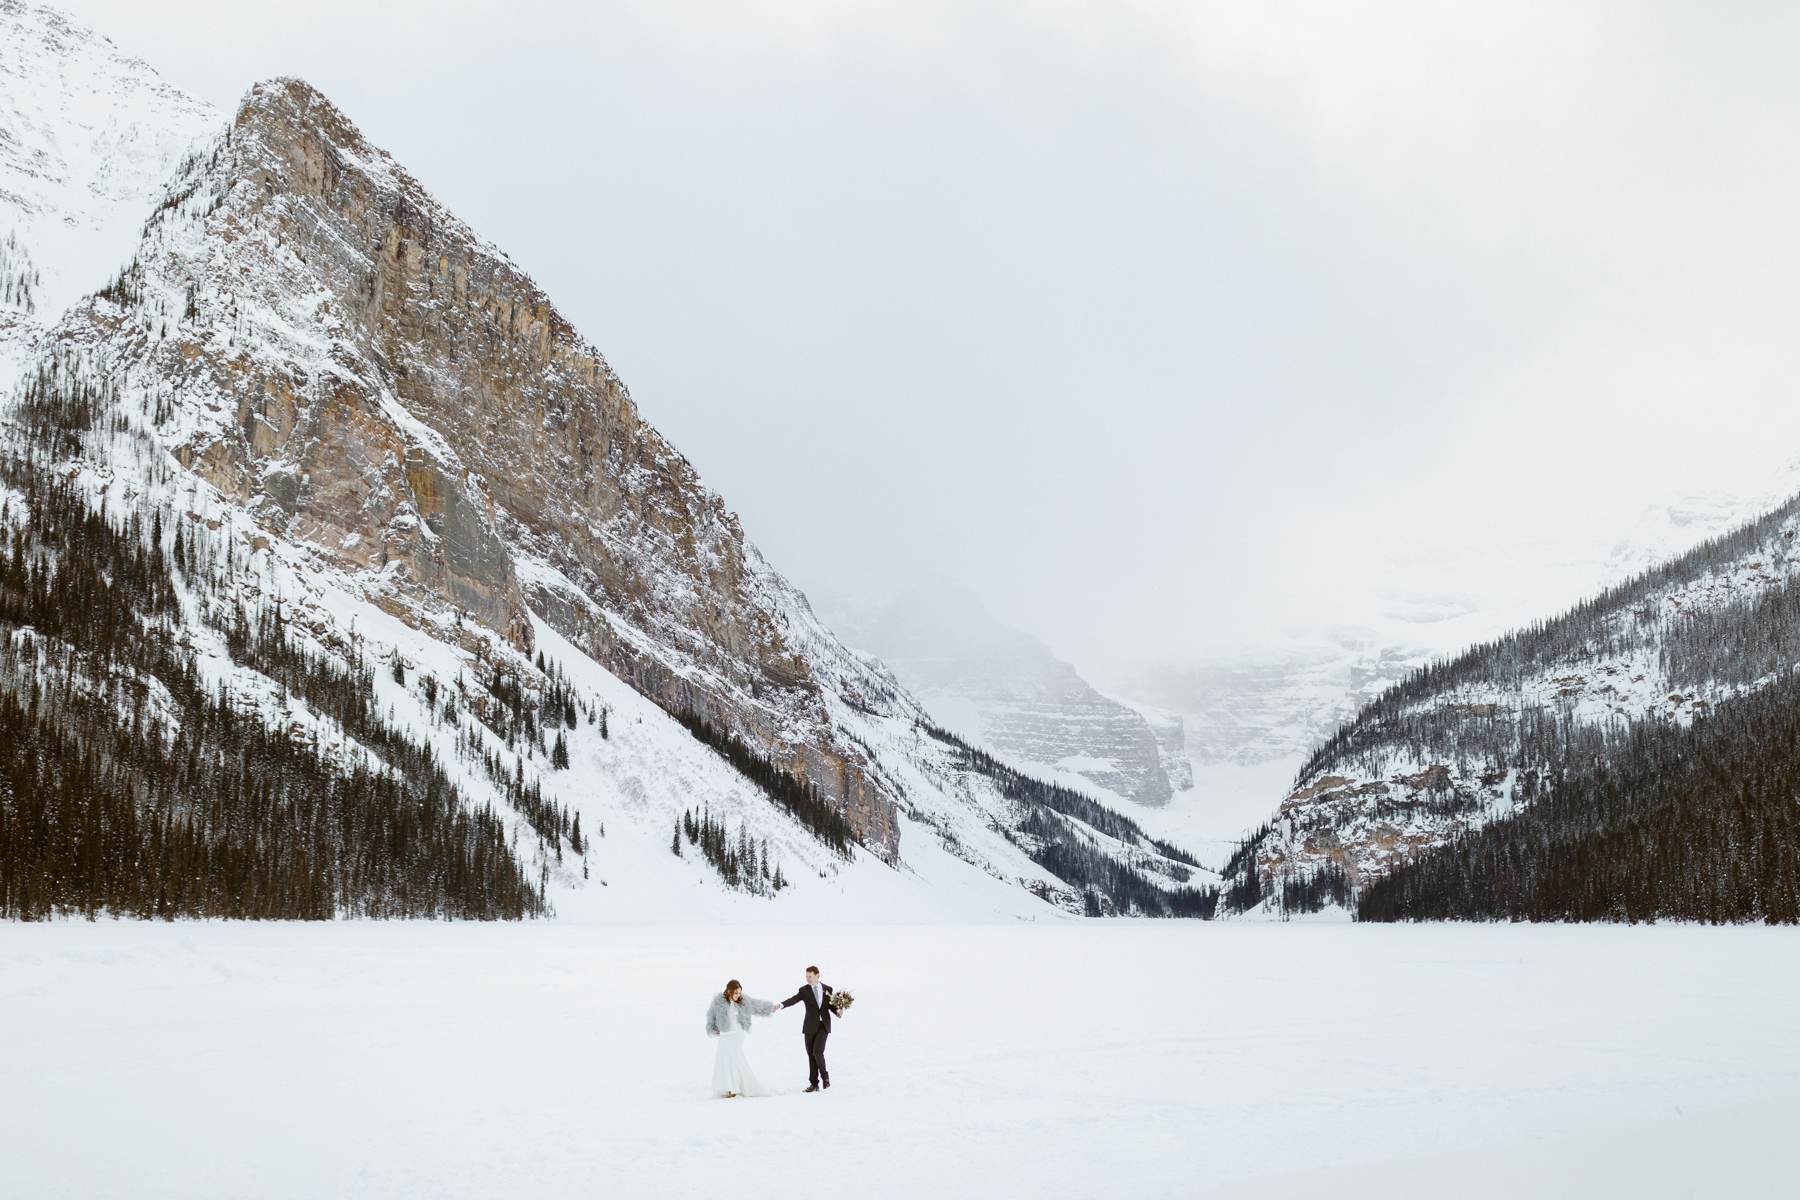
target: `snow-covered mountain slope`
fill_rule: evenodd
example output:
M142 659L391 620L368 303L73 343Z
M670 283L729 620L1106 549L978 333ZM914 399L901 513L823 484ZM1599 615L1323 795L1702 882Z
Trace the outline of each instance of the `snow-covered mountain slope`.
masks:
M221 115L164 83L149 66L53 10L10 0L0 0L0 185L0 379L10 379L49 324L71 303L118 272L134 250L143 221L181 155L222 121Z
M1727 534L1758 516L1779 507L1800 490L1800 457L1795 457L1766 475L1750 474L1736 488L1696 491L1646 508L1635 521L1606 551L1598 584L1604 588L1616 585L1672 560L1704 542Z
M1169 758L1185 765L1179 750L1183 734L1178 716L1166 718L1160 737L1144 715L1099 693L1068 663L1055 657L1040 641L999 621L968 591L946 586L916 589L885 603L859 603L843 596L820 602L830 626L853 644L878 656L942 723L1024 769L1087 791L1104 799L1154 807L1167 804L1174 790L1166 764ZM1165 742L1178 749L1165 753Z
M813 666L792 643L812 637L805 603L755 554L725 506L641 417L622 384L516 267L461 224L304 83L283 81L254 88L226 133L185 164L146 230L135 264L110 299L75 312L56 332L60 344L80 346L107 373L144 378L136 394L164 444L186 465L279 532L302 538L335 563L367 574L396 612L462 611L529 650L533 611L672 710L691 712L732 730L833 796L863 836L893 848L893 797L871 787L863 755L833 723ZM839 683L878 690L885 681L840 664Z
M1536 623L1418 670L1365 706L1311 755L1270 825L1232 866L1240 882L1258 875L1263 885L1328 869L1342 871L1352 883L1369 881L1527 804L1570 771L1627 751L1617 747L1633 728L1682 727L1787 675L1800 660L1800 622L1793 613L1794 579L1800 572L1800 496L1687 553L1613 586L1554 620Z
M1268 817L1310 753L1376 697L1424 665L1528 623L1576 596L1611 587L1734 529L1800 491L1799 459L1767 475L1747 477L1737 490L1696 492L1649 507L1618 537L1563 536L1500 545L1488 541L1396 558L1382 573L1389 585L1364 624L1294 631L1278 643L1207 659L1093 664L1088 669L1108 691L1148 711L1152 706L1182 715L1195 786L1149 824L1157 833L1193 847L1208 862L1220 862L1240 837Z
M77 902L128 911L311 915L321 910L519 916L515 869L545 908L623 916L817 903L882 913L1209 912L1203 872L1104 807L1010 771L942 730L879 662L845 648L745 538L736 517L642 416L623 384L516 265L470 230L307 84L283 79L254 87L234 115L201 140L131 219L139 235L122 271L54 253L25 230L24 256L62 263L88 294L34 332L18 383L0 394L8 524L20 534L1 591L11 649L0 673L0 698L55 694L61 721L29 703L0 711L57 769L19 786L69 789L97 737L116 741L98 797L125 862L172 827L254 883L280 877L252 903L236 885L186 895L176 852L150 893L120 870ZM7 21L56 36L0 84L0 106L37 115L39 144L64 147L103 127L121 144L168 146L166 111L201 113L103 41L57 15L9 5ZM361 817L287 843L313 789L212 768L240 750L250 720L254 745L371 819L410 822L409 803L443 821L446 793L479 823L458 848L427 837L402 854L404 889L347 865L346 855L380 853ZM110 194L94 160L67 156L61 189L71 195ZM102 59L121 73L89 108L67 103ZM69 598L113 589L102 624L68 620ZM94 544L130 569L126 580L72 567ZM28 194L30 157L0 161L0 193ZM159 754L180 758L195 799L154 781ZM233 816L235 805L257 805L275 832L255 837ZM69 903L41 890L9 900L11 912ZM54 804L24 815L55 837ZM45 889L67 876L32 863ZM158 97L138 129L141 96Z

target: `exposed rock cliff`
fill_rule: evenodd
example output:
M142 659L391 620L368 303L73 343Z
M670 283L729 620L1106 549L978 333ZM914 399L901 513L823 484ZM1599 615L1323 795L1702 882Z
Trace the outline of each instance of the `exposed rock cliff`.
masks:
M284 79L253 88L224 134L191 157L148 225L136 261L105 296L76 312L58 335L141 385L140 399L177 459L281 533L313 547L335 565L358 571L386 608L410 622L455 622L463 613L529 650L532 612L671 712L692 712L729 728L839 802L859 835L894 849L893 798L867 778L864 755L831 721L818 671L798 647L818 638L805 602L763 563L724 504L641 415L621 381L518 267L462 224L306 83ZM854 695L890 687L843 656L831 682Z

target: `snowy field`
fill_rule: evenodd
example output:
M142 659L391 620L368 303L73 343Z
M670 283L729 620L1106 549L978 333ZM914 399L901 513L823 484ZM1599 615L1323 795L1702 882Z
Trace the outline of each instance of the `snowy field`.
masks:
M1800 1110L1800 932L1768 929L1451 927L1063 922L1036 926L625 927L544 922L528 926L0 924L0 1020L8 1070L0 1101L0 1197L768 1197L806 1190L862 1198L1503 1195L1642 1196L1792 1194L1791 1123ZM765 1100L709 1100L710 1045L701 1028L710 991L735 974L758 996L790 995L809 960L860 999L830 1041L834 1089L806 1096L797 1011L757 1023L750 1058L781 1094Z

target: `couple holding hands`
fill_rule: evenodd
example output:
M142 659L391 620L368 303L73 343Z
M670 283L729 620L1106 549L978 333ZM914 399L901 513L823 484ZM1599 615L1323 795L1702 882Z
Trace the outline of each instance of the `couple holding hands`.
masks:
M805 981L792 997L778 1003L746 997L739 981L732 979L710 1003L706 1024L708 1035L718 1040L713 1073L713 1092L725 1098L766 1096L770 1094L751 1070L745 1051L745 1041L753 1016L768 1016L796 1004L805 1006L802 1030L808 1063L809 1080L808 1093L830 1088L830 1078L825 1059L825 1048L834 1016L842 1016L851 1003L850 993L837 991L822 982L817 966L806 967Z

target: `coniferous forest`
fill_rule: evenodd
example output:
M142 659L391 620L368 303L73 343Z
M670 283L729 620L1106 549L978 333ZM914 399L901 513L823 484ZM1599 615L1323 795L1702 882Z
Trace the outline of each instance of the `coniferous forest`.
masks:
M812 833L815 838L846 858L857 840L850 825L815 785L775 766L759 755L734 732L724 730L694 712L680 711L673 714L696 738L710 747Z
M1380 780L1396 762L1451 764L1463 778L1515 775L1515 811L1364 886L1353 902L1362 920L1440 919L1800 921L1800 681L1800 589L1784 578L1764 579L1700 607L1659 603L1669 590L1784 558L1791 548L1800 498L1561 614L1420 669L1370 703L1316 750L1296 777L1299 784L1334 771ZM1533 706L1507 699L1528 681L1653 652L1672 689L1755 688L1732 699L1692 707L1691 725L1653 715L1590 722L1557 705ZM1226 868L1225 909L1238 912L1274 900L1283 911L1352 901L1348 881L1331 871L1280 881L1259 880L1255 851L1274 831L1266 826L1253 833ZM1406 799L1371 802L1371 816L1403 823L1411 815L1465 815L1480 809L1480 798L1448 786Z
M40 377L20 407L25 444L0 456L0 681L0 824L0 916L35 918L59 913L320 919L337 916L519 918L544 912L542 885L527 882L493 811L469 809L429 750L384 724L373 705L373 669L365 663L336 666L299 652L288 640L277 615L204 600L235 661L280 681L293 696L343 722L368 753L365 761L329 752L241 707L226 690L205 685L190 651L172 635L184 581L193 586L217 568L203 529L164 529L158 516L111 519L48 466L104 420L104 395L89 386Z
M1554 736L1555 714L1517 715L1502 704L1471 707L1432 703L1461 687L1513 692L1534 675L1654 648L1673 684L1687 686L1703 681L1746 684L1800 663L1800 595L1791 584L1780 584L1715 607L1670 617L1649 602L1658 591L1690 584L1765 547L1793 540L1782 526L1800 515L1799 495L1760 518L1600 593L1560 614L1420 668L1370 702L1315 750L1295 776L1298 783L1328 771L1349 771L1379 777L1396 756L1418 760L1431 756L1505 762L1514 756L1520 738ZM1516 727L1525 722L1537 727L1521 735Z
M1358 898L1357 913L1364 920L1505 919L1573 921L1640 921L1660 918L1715 922L1800 922L1800 677L1789 675L1757 692L1725 704L1690 727L1654 722L1636 722L1600 756L1583 756L1538 777L1535 798L1523 810L1424 856L1366 887Z

